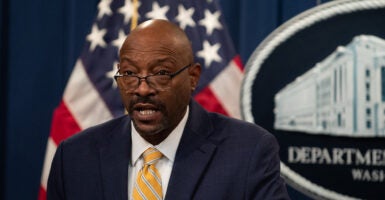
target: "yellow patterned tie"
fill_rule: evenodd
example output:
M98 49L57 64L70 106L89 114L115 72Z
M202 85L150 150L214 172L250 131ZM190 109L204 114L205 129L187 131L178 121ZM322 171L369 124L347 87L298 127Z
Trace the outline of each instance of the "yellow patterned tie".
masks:
M163 198L162 190L161 177L158 171L155 166L158 160L162 157L162 153L157 150L158 149L152 148L148 148L143 154L144 164L143 168L138 172L137 178L133 188L133 200L162 200Z

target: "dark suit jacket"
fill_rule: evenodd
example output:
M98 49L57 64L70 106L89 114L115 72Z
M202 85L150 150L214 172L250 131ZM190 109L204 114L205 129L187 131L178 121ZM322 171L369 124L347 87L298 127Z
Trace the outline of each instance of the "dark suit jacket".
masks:
M273 135L256 125L233 119L217 114L207 112L192 100L190 107L190 114L177 151L166 195L166 200L182 200L189 199L214 200L231 199L235 200L248 199L289 199L283 180L280 176L278 151L279 147ZM54 157L48 182L47 195L49 200L67 199L72 200L100 200L98 199L128 200L128 169L131 152L131 132L130 117L124 116L86 130L66 140L60 144Z

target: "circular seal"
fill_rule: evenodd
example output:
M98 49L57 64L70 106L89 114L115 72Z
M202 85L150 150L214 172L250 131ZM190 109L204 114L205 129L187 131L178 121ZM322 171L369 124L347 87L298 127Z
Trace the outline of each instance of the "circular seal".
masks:
M385 0L342 0L323 4L298 15L275 30L258 46L246 64L246 72L242 86L241 103L242 115L245 120L261 125L275 135L281 147L281 172L287 183L298 190L316 199L385 199L384 187L385 179Z

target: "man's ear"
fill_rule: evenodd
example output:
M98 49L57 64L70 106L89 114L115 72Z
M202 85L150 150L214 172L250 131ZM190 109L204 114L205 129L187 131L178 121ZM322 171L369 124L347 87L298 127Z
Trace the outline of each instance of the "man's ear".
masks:
M201 72L201 65L199 63L195 63L190 67L189 68L189 72L191 84L191 89L193 92L196 88L197 87Z

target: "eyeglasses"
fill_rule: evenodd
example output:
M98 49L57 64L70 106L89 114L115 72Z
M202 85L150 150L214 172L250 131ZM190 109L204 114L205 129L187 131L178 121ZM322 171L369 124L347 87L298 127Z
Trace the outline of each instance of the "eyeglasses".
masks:
M115 79L118 83L120 88L128 92L132 92L138 88L141 82L141 80L145 80L145 81L149 86L158 91L164 91L170 89L171 85L171 79L192 65L188 63L188 65L184 67L173 73L167 74L160 74L162 73L153 74L141 77L142 76L124 74L120 74L119 69L115 76L114 77Z

